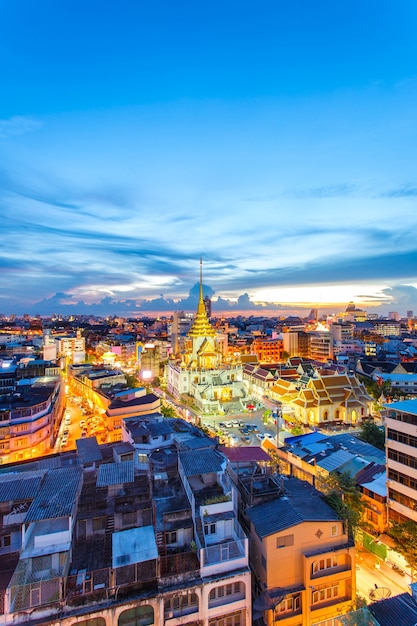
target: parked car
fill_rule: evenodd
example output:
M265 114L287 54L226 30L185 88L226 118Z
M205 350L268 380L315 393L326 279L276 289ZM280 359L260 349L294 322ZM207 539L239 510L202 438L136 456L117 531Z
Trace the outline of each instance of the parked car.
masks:
M234 434L230 434L232 435L229 435L229 440L231 444L231 445L235 445L239 442L239 438Z
M262 433L257 433L256 436L261 442L265 439L265 435Z

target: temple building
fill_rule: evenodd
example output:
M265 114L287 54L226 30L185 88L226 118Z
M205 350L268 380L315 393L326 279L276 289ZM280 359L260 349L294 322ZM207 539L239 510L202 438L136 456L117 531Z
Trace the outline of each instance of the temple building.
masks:
M207 311L203 297L202 272L202 264L200 260L200 289L198 307L194 321L183 342L181 351L174 355L168 365L168 391L177 398L188 395L193 403L204 413L240 411L244 408L243 402L246 397L246 392L242 379L242 367L241 363L224 354L224 335L217 335L208 318Z

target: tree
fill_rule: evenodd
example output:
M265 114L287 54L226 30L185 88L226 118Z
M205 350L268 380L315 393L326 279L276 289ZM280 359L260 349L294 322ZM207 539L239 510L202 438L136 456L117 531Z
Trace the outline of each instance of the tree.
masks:
M166 417L170 417L174 418L179 416L178 415L174 407L170 406L171 405L162 404L160 410L161 414Z
M386 449L385 448L385 429L378 426L372 421L365 421L361 426L359 436L359 438L368 443L382 450Z
M326 479L322 480L322 486L323 490L326 495L326 500L331 507L338 513L341 518L347 519L350 534L352 535L359 524L362 515L364 506L361 498L361 494L354 480L347 471L342 473L331 473Z
M403 523L393 523L389 530L389 534L393 539L395 544L395 548L398 553L404 557L412 572L412 579L417 569L417 525L413 520L409 520Z

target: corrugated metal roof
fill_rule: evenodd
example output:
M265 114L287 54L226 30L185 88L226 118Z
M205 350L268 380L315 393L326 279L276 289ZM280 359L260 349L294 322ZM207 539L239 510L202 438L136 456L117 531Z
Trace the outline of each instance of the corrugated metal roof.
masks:
M96 437L89 437L91 438L80 439L76 441L76 444L78 455L82 463L89 463L102 460L102 456Z
M134 461L128 461L120 463L107 463L100 465L98 472L96 485L99 487L115 485L121 485L127 483L134 483Z
M354 458L354 455L346 450L339 450L329 455L329 456L317 459L316 465L329 472L333 471L348 461Z
M6 502L30 499L34 499L39 488L41 482L47 470L40 470L38 471L34 471L14 473L6 473L0 475L0 502Z
M203 450L179 452L179 459L184 470L186 476L195 476L210 473L223 471L225 467L226 461L225 457L216 450L206 449Z
M369 610L378 622L379 626L397 626L401 623L401 626L415 626L417 623L417 606L415 601L409 593L403 593L368 605Z
M399 411L412 414L417 416L417 399L413 400L408 400L390 403L384 405L385 409ZM388 377L391 378L391 376Z
M71 468L61 468L48 471L28 511L25 522L29 522L70 516L73 508L75 499L81 485L82 477L82 467L73 467Z

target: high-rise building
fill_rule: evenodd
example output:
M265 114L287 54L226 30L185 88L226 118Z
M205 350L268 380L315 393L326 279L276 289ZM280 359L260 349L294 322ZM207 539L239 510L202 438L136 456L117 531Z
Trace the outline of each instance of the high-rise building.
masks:
M401 523L410 520L417 522L417 439L416 435L417 421L417 400L406 400L386 405L387 413L385 418L386 436L388 504L388 521Z

